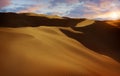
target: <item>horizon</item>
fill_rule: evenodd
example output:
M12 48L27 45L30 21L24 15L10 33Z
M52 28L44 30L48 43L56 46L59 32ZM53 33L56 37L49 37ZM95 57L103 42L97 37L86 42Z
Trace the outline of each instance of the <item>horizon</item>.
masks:
M119 24L120 23L120 19L116 20L108 20L98 19L94 19L80 18L73 18L64 16L52 15L43 14L33 13L28 13L30 12L26 13L22 13L8 12L0 12L0 14L1 18L4 18L4 17L8 19L11 17L13 18L16 17L14 18L19 19L19 16L23 17L24 20L24 17L30 17L28 18L32 17L36 18L35 17L39 18L39 21L42 17L43 18L50 20L53 20L51 19L55 20L56 19L60 21L63 20L67 21L65 20L71 20L69 21L73 20L74 21L75 20L79 22L80 19L80 21L83 20L83 22L87 20L98 22L102 22L101 23L103 22L108 24L113 27L118 28L120 28L120 26L116 24ZM2 20L4 19L2 19L0 19ZM8 17L7 18L7 16L8 16ZM34 20L34 19L33 18L33 20ZM18 23L19 25L19 22ZM72 24L72 23L71 22L71 24ZM33 23L33 25L34 25L34 24ZM63 23L63 25L64 25L64 24ZM3 26L4 26L4 25L3 24ZM62 26L62 25L61 24L61 26Z
M55 18L59 17L59 18L63 18L64 19L64 18L70 18L70 19L88 19L88 20L95 20L95 21L110 21L111 23L112 21L115 22L115 21L119 21L120 19L102 19L102 18L94 18L94 19L90 19L90 18L81 18L81 17L69 17L69 16L60 16L60 15L54 15L52 14L52 15L49 14L34 13L34 12L22 12L22 13L17 13L17 12L0 12L0 14L9 14L12 13L12 14L17 14L18 16L19 14L26 14L27 15L28 14L28 16L31 16L32 15L32 16L37 16L38 15L38 16L46 16L46 17L49 17L49 16L57 16ZM54 18L54 17L53 18Z

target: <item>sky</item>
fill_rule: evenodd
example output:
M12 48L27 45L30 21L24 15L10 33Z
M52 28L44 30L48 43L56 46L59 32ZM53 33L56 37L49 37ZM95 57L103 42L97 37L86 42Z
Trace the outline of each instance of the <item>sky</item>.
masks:
M82 18L99 19L119 19L120 17L120 0L0 0L0 12L8 12L25 13L31 12L34 13L42 14L55 15L64 16L78 18Z

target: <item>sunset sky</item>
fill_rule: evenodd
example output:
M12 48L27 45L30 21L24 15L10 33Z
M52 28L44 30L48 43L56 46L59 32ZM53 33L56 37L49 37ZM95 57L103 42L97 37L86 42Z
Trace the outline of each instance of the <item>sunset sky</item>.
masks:
M76 17L81 18L81 17L90 18L101 18L105 19L114 18L112 19L120 18L119 16L120 14L119 7L120 9L120 0L0 0L0 12L12 12L23 13L30 12L43 14L56 15L72 17Z

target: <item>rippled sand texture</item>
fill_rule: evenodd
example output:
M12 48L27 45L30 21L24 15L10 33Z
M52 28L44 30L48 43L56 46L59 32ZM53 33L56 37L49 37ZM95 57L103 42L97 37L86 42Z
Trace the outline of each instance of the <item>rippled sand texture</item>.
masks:
M43 26L41 27L36 27L12 28L0 28L0 76L120 76L120 64L111 58L95 52L85 47L77 41L73 39L68 37L58 29L61 27L51 27ZM63 29L67 29L65 26L64 28L60 28Z

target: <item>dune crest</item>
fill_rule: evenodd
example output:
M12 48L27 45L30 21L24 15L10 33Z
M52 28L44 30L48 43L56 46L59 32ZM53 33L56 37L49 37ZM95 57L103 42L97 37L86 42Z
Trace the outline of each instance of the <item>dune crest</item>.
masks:
M83 27L88 26L94 23L96 21L94 20L85 20L81 22L76 25L75 27Z

